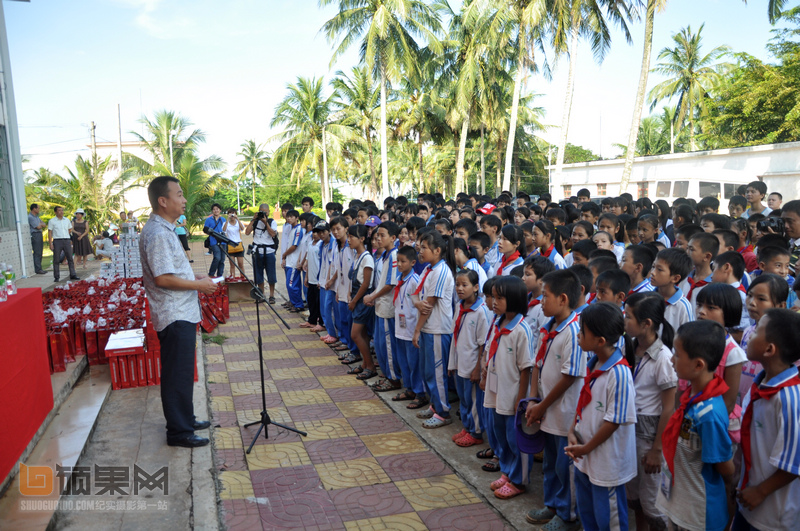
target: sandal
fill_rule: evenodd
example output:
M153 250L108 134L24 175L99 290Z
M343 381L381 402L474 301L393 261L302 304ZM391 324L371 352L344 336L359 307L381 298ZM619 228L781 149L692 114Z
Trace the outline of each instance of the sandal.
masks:
M299 328L313 328L314 325L311 324L307 322L304 322L299 325Z
M504 499L510 499L524 493L526 489L523 485L521 488L516 486L510 481L498 489L494 491L495 498Z
M338 346L332 345L333 350L341 352L344 351L348 351L350 350L348 346L344 344L339 344Z
M430 406L429 408L416 414L416 417L420 419L428 419L432 418L435 413L434 409Z
M510 482L510 480L506 474L502 474L500 478L492 482L490 485L491 491L495 491L499 489L503 486Z
M356 367L351 369L347 371L347 375L348 374L356 375L362 373L364 370L363 366L358 366Z
M320 325L317 325L311 328L312 333L313 332L321 332L326 331L326 329L325 327Z
M422 426L427 429L433 429L441 427L452 424L452 418L450 417L445 418L438 415L439 414L435 414L424 422L423 422Z
M499 472L500 468L499 461L493 459L483 465L482 465L481 469L488 472Z
M364 369L364 371L356 377L359 380L364 381L372 378L377 376L379 374L375 371L370 369Z
M406 405L407 409L419 409L429 404L428 398L424 395L418 395L410 404Z
M460 447L468 447L481 444L483 443L483 439L477 438L468 433L454 442Z
M332 336L326 335L328 336L323 336L319 339L327 344L332 346L336 346L336 344L340 342L339 341L338 339Z
M543 507L545 508L532 509L526 513L525 517L528 522L533 524L540 525L546 524L552 520L556 517L556 511L548 507Z
M476 453L476 457L480 459L493 459L495 456L493 450L490 448L486 448Z
M392 398L392 401L401 401L412 400L416 398L416 394L409 390L406 390L396 395Z
M452 436L451 440L455 442L456 441L467 434L468 434L468 431L464 428L459 432Z
M276 300L274 296L273 297L269 297L268 302L271 305L276 303Z
M394 382L388 379L384 379L377 384L370 386L374 391L381 392L385 392L400 389L401 385L399 382Z
M341 361L342 364L344 364L348 365L362 361L362 357L351 354L350 354Z

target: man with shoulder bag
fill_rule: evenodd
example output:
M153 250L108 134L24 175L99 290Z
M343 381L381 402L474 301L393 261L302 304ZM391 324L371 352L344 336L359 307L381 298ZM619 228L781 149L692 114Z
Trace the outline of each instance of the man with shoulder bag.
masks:
M253 244L252 251L255 277L254 281L263 292L264 288L264 274L265 270L269 286L269 294L268 303L275 304L274 290L277 282L276 269L276 251L279 246L279 240L276 221L268 217L269 205L265 203L260 205L259 210L245 229L245 235L253 234Z

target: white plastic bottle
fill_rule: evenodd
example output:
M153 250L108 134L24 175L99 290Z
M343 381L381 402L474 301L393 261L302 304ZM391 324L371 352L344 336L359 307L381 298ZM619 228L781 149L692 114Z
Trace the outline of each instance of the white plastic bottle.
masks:
M4 275L0 275L0 302L3 302L7 301L7 295L5 279Z
M17 293L17 289L15 280L15 274L12 267L9 263L5 272L5 278L6 290L8 295L14 295Z

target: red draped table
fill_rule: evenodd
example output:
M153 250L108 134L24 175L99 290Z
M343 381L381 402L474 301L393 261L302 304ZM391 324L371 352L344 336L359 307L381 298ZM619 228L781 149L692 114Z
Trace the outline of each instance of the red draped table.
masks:
M9 296L7 302L0 302L0 480L6 477L11 470L53 406L53 398L47 349L47 337L45 328L41 288L20 289L16 295Z

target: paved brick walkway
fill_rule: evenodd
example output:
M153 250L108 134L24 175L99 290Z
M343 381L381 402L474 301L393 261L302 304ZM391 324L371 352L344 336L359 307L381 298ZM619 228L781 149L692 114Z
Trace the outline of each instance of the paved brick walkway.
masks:
M230 320L218 330L228 338L222 346L207 345L208 378L214 422L220 426L214 433L216 462L220 473L225 519L228 529L311 529L416 530L420 529L481 530L505 529L505 524L391 409L361 382L348 375L331 350L318 340L318 336L296 326L303 321L295 316L286 319L294 329L288 330L262 306L262 334L264 346L267 409L273 420L308 432L308 438L271 426L268 440L261 435L249 456L244 453L258 427L242 428L245 423L258 420L261 408L255 308L250 303L232 304Z

